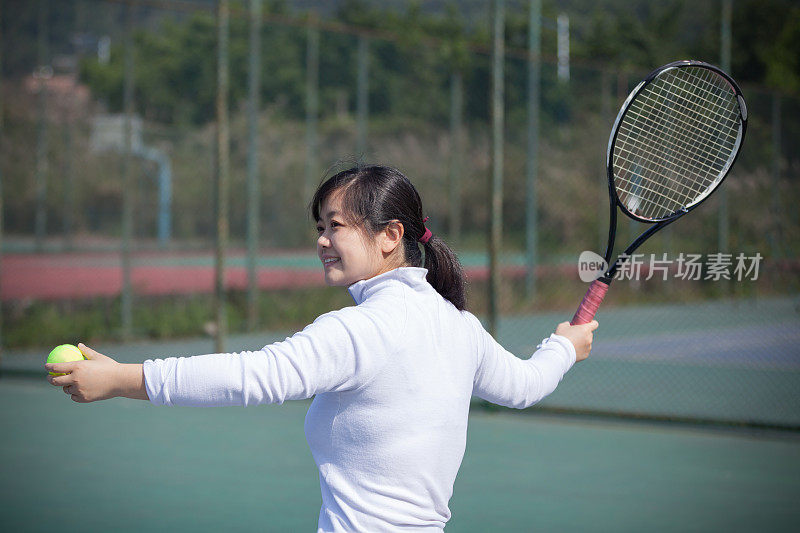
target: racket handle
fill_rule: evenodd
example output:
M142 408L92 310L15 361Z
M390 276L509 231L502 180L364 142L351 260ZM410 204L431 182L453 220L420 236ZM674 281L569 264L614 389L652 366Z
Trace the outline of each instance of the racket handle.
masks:
M609 284L605 283L599 279L592 282L570 323L574 325L586 324L592 321L609 288Z

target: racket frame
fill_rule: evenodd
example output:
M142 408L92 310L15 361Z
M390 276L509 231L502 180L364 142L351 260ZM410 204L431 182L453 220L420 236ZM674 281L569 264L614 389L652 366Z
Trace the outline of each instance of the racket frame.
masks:
M622 106L616 118L609 140L607 152L607 168L610 212L609 223L609 235L604 259L608 267L602 275L591 283L571 321L572 325L585 324L592 321L619 267L626 262L636 249L646 240L655 233L695 208L704 201L722 184L739 155L747 127L747 110L741 90L734 80L718 67L701 61L691 60L681 60L664 65L654 70L631 91ZM668 70L689 67L699 67L711 70L722 77L728 83L735 93L739 108L740 126L734 148L733 155L726 163L715 183L687 205L668 215L660 218L648 218L636 215L626 208L619 197L614 178L613 154L620 125L635 98L659 75ZM653 225L639 235L611 265L610 262L614 247L617 225L617 207L630 218L645 223Z
M707 199L722 184L739 155L747 127L747 110L741 89L729 75L719 68L708 63L696 60L680 60L662 66L654 70L631 91L619 111L610 135L607 150L607 172L609 192L609 235L604 259L609 268L597 280L609 285L618 269L642 243L655 233L695 208ZM699 67L711 70L718 74L729 84L736 95L740 110L741 125L733 152L733 156L727 163L716 182L688 205L665 217L652 219L639 216L629 211L619 197L615 182L613 156L620 125L635 99L653 80L666 71L675 68ZM653 225L641 233L614 262L610 263L614 248L617 224L617 207L627 216L637 221Z

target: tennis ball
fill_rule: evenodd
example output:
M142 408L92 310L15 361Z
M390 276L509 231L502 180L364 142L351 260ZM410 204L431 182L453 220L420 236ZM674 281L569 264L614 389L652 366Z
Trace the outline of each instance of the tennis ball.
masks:
M65 344L55 347L50 353L47 359L47 363L57 363L70 362L84 360L85 358L80 350L76 346L69 344ZM63 373L59 373L49 372L50 375L57 376L66 375Z

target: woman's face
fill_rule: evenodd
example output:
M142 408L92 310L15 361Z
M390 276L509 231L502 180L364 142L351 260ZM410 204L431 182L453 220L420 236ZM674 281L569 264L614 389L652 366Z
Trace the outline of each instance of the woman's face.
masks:
M341 193L333 192L320 206L320 218L317 222L318 237L317 242L317 253L323 263L326 284L330 286L348 286L360 280L368 279L391 269L387 254L385 254L384 237L382 233L371 239L362 230L346 220L341 205Z

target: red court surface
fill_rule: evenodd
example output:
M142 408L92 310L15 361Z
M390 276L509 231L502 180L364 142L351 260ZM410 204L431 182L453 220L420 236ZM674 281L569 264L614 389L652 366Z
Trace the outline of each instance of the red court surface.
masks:
M2 259L2 275L0 279L0 297L4 301L28 299L56 299L106 297L120 294L122 286L122 273L118 254L100 253L74 254L5 254ZM132 272L132 283L136 294L149 295L212 293L214 285L214 269L210 255L159 254L155 251L136 255ZM273 266L259 268L257 272L258 285L261 290L324 286L322 266L314 266L313 262L299 266ZM243 266L239 255L225 271L226 288L243 291L247 286L247 270ZM487 267L466 268L469 280L476 281L488 278ZM512 267L505 273L512 276L521 275L525 272L517 267Z
M17 254L4 256L2 262L2 278L0 282L0 296L3 300L81 298L118 295L122 290L122 271L117 257L108 254L62 255ZM147 295L202 293L214 291L214 267L206 265L186 265L177 260L172 265L134 264L132 271L132 283L136 293ZM262 289L319 286L324 284L321 269L295 268L271 268L259 270L257 274L258 284ZM231 289L245 289L247 285L247 270L242 267L227 267L225 274L226 286ZM150 262L140 256L136 262Z

